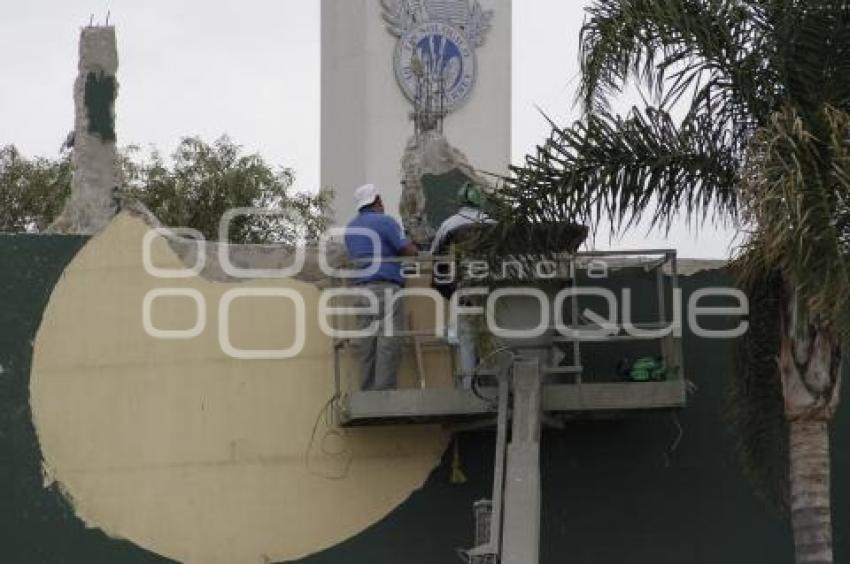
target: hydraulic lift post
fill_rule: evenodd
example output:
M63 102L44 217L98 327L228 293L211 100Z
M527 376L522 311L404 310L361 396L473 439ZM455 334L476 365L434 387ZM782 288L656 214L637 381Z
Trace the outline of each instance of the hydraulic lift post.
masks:
M510 443L507 448L501 559L501 564L537 564L539 559L541 508L540 444L542 413L541 393L542 381L539 360L535 358L518 358L513 364L513 395L512 434Z

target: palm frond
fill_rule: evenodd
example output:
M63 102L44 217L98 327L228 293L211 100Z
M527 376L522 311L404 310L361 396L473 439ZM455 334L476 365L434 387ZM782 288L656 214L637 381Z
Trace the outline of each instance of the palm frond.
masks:
M722 101L722 114L732 123L755 122L770 109L764 92L772 89L771 67L764 64L767 52L763 40L764 9L759 2L749 3L731 0L598 0L587 10L589 17L581 32L582 83L579 96L588 112L607 110L610 97L620 93L631 78L648 87L662 107L668 107L690 94L697 93L692 107L710 101L715 110Z
M635 109L625 118L604 113L597 113L569 128L554 128L550 138L526 159L524 167L513 167L513 174L502 191L503 207L513 222L523 219L541 222L574 221L591 223L600 216L612 218L615 230L628 227L648 213L653 223L667 227L680 211L691 217L704 217L716 213L726 216L734 216L737 205L736 183L739 158L730 146L728 130L718 126L706 114L691 115L679 126L665 110L653 108L644 111Z
M776 70L775 79L785 105L792 105L796 112L805 118L815 117L825 105L848 111L850 102L850 4L845 0L825 0L816 2L770 2L769 23L773 47L769 65ZM824 131L814 131L821 136Z
M759 263L758 257L746 254L732 267L741 288L748 296L750 304L750 331L738 342L735 357L735 369L730 376L725 414L737 440L737 448L743 469L753 486L756 493L769 507L778 512L787 511L789 497L788 478L788 425L785 417L783 396L777 360L780 336L780 316L782 284L780 274L764 270Z
M761 130L753 139L742 179L742 202L746 218L754 226L756 246L751 247L760 254L767 268L783 272L801 294L805 305L821 318L839 321L850 300L850 169L850 115L833 108L823 107L816 120L805 119L791 106L773 116L769 125ZM829 131L827 139L816 136L810 129Z

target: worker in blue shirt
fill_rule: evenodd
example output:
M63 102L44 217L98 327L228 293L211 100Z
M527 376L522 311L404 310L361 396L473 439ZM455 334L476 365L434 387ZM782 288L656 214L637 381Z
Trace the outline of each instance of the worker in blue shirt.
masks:
M374 315L359 315L359 323L361 330L377 322L378 328L373 334L360 340L361 390L387 390L397 388L397 374L401 359L401 340L396 335L403 330L403 312L402 301L394 297L405 285L400 261L384 261L376 268L369 268L375 260L418 256L418 248L405 238L400 223L386 214L379 190L371 183L358 188L355 192L358 215L349 223L345 241L349 257L364 271L364 275L355 280L355 285L375 295L379 307ZM363 295L357 299L357 308L369 307L369 299ZM363 230L371 231L375 236L370 238ZM374 247L376 240L381 247L376 251Z

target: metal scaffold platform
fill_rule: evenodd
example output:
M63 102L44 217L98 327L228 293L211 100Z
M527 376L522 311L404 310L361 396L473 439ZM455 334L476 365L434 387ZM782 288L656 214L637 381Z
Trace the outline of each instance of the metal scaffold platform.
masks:
M453 345L430 328L414 327L396 336L404 340L408 365L415 367L417 378L396 390L364 391L359 389L356 340L337 340L334 351L336 405L342 425L353 426L441 423L452 426L496 427L492 498L476 504L475 548L459 553L468 564L536 564L539 560L541 490L540 473L540 437L543 424L562 426L569 418L623 416L633 412L685 408L688 390L683 367L680 290L675 252L665 250L616 253L579 253L566 257L557 284L549 284L549 294L567 292L568 299L542 300L538 303L555 304L554 318L564 322L548 325L551 311L536 317L531 302L509 298L499 316L502 323L517 328L528 326L545 328L527 339L520 335L499 339L496 348L485 356L468 387L458 369ZM424 358L433 354L451 359L435 371ZM619 290L622 303L610 299Z
M488 401L488 397L496 398L497 386L487 385L479 387L479 395L470 390L446 388L359 392L350 393L340 399L339 406L342 423L350 426L383 424L447 422L485 416L494 417L498 410L494 401ZM685 384L678 381L668 382L550 384L545 386L542 395L542 405L545 412L577 413L588 412L615 412L683 408L686 403Z
M577 297L564 303L573 334L562 335L554 328L532 342L512 343L540 358L540 371L543 379L542 406L545 412L570 414L620 412L682 408L687 404L679 320L675 316L679 287L675 252L666 250L611 253L581 253L570 257L569 276L562 282L573 287ZM457 385L459 374L435 384L420 360L424 350L454 356L453 346L445 339L435 336L432 329L402 332L406 354L415 358L419 374L415 386L386 391L359 391L357 383L356 362L349 362L356 354L357 343L351 340L338 340L334 351L338 407L342 424L353 426L409 422L428 423L494 416L497 412L498 367L485 367L477 372L474 389L464 389ZM630 322L631 332L622 324L610 326L589 321L581 308L598 306L582 298L582 285L594 280L578 276L583 268L593 267L594 261L608 265L607 287L627 287L630 281L639 288L630 288L633 303L639 302L645 319ZM617 362L626 354L622 350L661 358L667 368L665 379L629 382L618 370Z

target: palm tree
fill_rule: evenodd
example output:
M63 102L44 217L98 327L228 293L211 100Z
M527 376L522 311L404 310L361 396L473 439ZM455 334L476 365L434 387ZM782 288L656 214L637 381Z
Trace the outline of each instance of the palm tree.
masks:
M553 124L552 135L520 166L514 167L502 194L512 223L608 219L617 231L644 220L664 229L679 215L702 222L709 219L739 226L743 243L737 270L742 285L770 298L777 324L771 357L780 361L762 363L741 372L740 378L769 378L750 388L750 402L776 398L787 429L785 470L798 564L833 563L830 497L829 423L838 405L841 371L841 340L850 325L850 269L850 1L800 0L594 0L580 35L582 72L580 96L585 112L583 119L564 129ZM610 102L632 82L643 88L645 104L619 116L610 111ZM751 341L770 336L753 331Z

